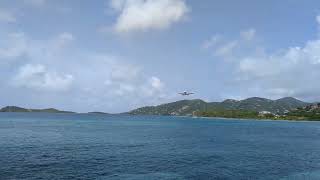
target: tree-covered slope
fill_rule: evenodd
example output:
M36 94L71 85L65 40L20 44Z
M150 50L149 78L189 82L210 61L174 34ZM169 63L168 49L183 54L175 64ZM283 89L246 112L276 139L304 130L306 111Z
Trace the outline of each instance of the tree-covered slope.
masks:
M198 112L220 112L230 110L238 110L254 112L268 111L272 113L279 114L283 114L291 110L300 107L304 107L310 104L290 97L274 100L266 99L264 98L255 97L242 100L241 101L229 99L222 102L210 102L208 103L204 101L200 100L184 100L166 104L164 104L157 106L152 106L144 107L128 112L131 114L154 115L192 115Z
M309 105L301 108L302 107L293 110L287 113L286 114L287 117L291 119L295 119L310 120L320 120L320 103L316 103L316 104Z
M205 102L201 100L183 100L181 101L174 102L172 103L164 104L157 106L150 106L139 108L135 110L129 112L130 114L139 115L139 114L144 115L192 115L193 112L201 110L202 111L206 110L208 103Z

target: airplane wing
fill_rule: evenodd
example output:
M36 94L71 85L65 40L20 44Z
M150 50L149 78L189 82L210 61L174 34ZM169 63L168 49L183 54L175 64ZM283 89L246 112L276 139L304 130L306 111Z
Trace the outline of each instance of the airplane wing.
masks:
M194 94L194 93L183 92L181 92L183 93L177 93L184 96L186 96Z

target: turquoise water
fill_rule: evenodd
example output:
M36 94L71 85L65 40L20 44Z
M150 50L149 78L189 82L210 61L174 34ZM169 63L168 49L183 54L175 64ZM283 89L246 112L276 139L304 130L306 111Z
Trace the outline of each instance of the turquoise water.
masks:
M134 179L138 179L233 179L320 179L320 123L314 122L305 122L230 120L220 120L172 117L136 116L115 116L76 114L46 114L0 113L0 179Z

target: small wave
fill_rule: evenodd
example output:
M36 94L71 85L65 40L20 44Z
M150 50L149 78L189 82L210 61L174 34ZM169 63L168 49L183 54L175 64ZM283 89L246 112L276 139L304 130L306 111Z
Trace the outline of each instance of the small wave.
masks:
M173 173L149 173L147 174L124 174L111 176L111 178L109 175L108 179L113 180L180 180L185 179L181 175Z

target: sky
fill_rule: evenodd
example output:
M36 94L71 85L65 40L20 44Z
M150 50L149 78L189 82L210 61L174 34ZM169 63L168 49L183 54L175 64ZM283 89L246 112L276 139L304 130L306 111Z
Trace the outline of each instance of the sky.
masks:
M231 0L70 0L0 0L0 106L14 105L30 108L55 108L80 112L96 111L111 112L123 112L142 106L153 105L185 99L202 99L206 101L221 101L225 99L243 99L256 96L274 99L291 96L309 102L320 101L320 8L320 0L299 0L270 0L266 1L248 0L237 1ZM191 91L197 93L190 97L181 97L177 93L182 91Z

